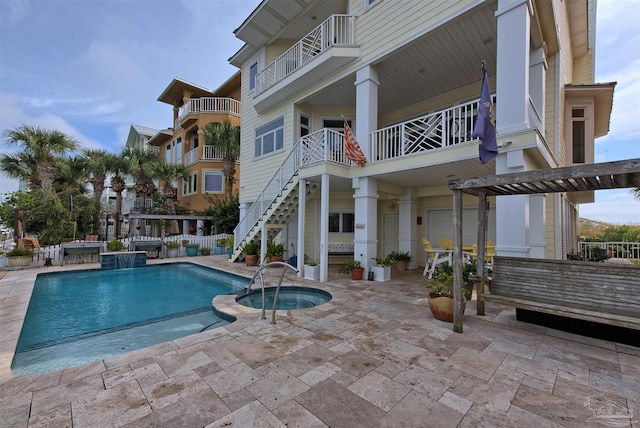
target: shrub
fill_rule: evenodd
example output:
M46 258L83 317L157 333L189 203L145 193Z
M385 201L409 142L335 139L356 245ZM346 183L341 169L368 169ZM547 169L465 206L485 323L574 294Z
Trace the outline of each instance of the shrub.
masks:
M25 248L15 247L10 251L5 254L8 257L29 256L33 256L33 251L29 248Z
M340 268L339 272L349 274L353 268L361 268L361 262L357 260L349 260Z
M108 251L120 251L124 249L125 247L123 243L121 241L117 240L114 240L107 242L106 247Z
M166 249L179 249L180 247L180 243L176 241L169 241L165 242Z
M254 255L258 254L259 248L259 244L254 241L249 241L242 246L241 250L243 254L248 255Z

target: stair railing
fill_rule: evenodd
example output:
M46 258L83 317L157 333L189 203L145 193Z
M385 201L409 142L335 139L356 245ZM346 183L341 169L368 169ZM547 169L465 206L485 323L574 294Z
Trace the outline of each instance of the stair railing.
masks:
M271 262L261 265L252 278L245 290L245 294L249 293L251 289L251 285L255 283L255 279L260 278L262 298L262 312L261 319L266 319L266 303L263 272L270 267L285 267L282 270L282 274L279 279L274 297L271 324L275 324L275 320L277 301L282 281L288 269L292 269L297 275L298 271L297 268L285 262Z

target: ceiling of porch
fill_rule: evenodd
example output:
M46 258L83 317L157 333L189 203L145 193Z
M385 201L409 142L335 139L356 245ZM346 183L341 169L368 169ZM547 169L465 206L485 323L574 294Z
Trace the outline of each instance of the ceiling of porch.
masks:
M497 2L492 2L471 11L388 56L380 59L375 63L380 83L378 98L380 112L388 113L461 88L477 82L479 91L481 79L481 62L485 61L489 75L495 75L497 44L497 31L495 13ZM340 106L355 106L355 75L350 75L326 89L311 96L304 100L315 105Z

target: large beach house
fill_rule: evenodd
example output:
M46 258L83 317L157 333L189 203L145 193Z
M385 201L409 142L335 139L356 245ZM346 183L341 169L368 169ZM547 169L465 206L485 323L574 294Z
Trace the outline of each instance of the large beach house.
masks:
M615 83L594 83L595 0L264 0L234 32L245 44L229 61L241 69L242 116L240 196L241 220L235 231L236 258L244 241L259 240L278 239L287 245L287 256L321 264L321 280L327 279L327 265L347 257L359 260L365 267L394 250L412 253L411 267L426 264L423 237L436 245L440 238L452 238L452 194L448 187L449 180L594 162L594 139L607 133ZM593 192L491 197L487 240L496 242L498 255L562 259L576 245L578 204L593 201ZM478 159L478 139L473 136L485 64L495 115L498 155L485 164ZM474 198L465 202L463 244L471 245L476 239L477 206ZM346 151L345 123L349 126L367 162L354 162Z

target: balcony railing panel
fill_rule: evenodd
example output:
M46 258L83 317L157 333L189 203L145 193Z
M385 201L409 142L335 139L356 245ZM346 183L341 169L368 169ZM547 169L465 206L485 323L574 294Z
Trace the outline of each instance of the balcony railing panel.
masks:
M260 94L274 85L314 58L333 46L346 46L354 44L354 16L348 15L333 15L322 23L280 56L256 75L256 95Z
M338 132L328 129L323 129L300 138L301 150L301 165L304 166L324 161L336 163L349 166L351 162L347 159L344 148L344 135Z
M240 116L240 109L241 105L240 101L231 98L217 97L203 97L201 98L194 98L189 100L181 109L179 120L181 120L187 115L191 113L227 113Z
M371 157L370 162L374 162L398 158L409 155L423 153L427 151L467 142L473 140L472 134L478 109L479 99L471 102L433 113L395 125L380 129L370 134L370 149ZM495 95L494 97L494 110L495 108Z
M205 145L203 149L203 159L208 160L219 160L223 159L224 155L224 152L218 148L209 145Z
M640 242L593 242L579 241L577 252L589 259L594 257L596 248L604 250L609 258L620 260L626 260L631 263L640 264Z

